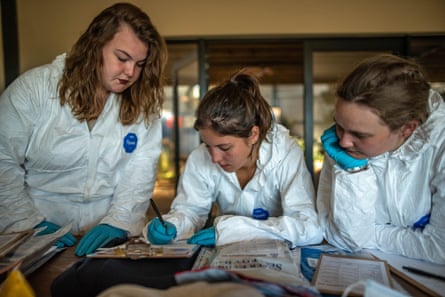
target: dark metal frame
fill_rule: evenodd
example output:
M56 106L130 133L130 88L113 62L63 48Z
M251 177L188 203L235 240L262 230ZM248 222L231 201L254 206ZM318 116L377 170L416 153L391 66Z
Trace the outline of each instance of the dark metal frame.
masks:
M16 0L1 0L0 5L2 24L3 46L3 50L5 85L5 89L19 74L19 55L17 11Z

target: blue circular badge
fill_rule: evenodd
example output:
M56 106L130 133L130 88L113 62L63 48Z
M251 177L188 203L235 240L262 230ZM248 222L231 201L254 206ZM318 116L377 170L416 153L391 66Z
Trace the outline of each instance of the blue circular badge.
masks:
M267 220L269 216L269 212L265 209L261 208L256 208L253 210L252 217L253 218L259 220Z
M131 153L136 149L137 145L137 140L138 142L137 135L134 133L129 133L124 137L123 146L124 148L126 153Z

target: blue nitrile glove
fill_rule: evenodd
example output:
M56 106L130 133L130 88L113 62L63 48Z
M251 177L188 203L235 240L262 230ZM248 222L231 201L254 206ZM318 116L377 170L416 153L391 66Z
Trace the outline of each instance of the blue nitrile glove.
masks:
M102 247L106 245L111 241L117 238L125 238L128 236L126 231L110 225L106 224L99 224L93 228L83 236L75 250L75 254L78 256L82 256L93 253L96 249Z
M209 247L211 246L215 246L216 238L215 233L215 229L212 225L212 227L206 228L201 230L197 232L191 237L187 240L187 243L192 244L196 244Z
M43 228L41 227L46 227L45 229L39 232L36 236L45 235L53 233L60 229L60 226L56 224L46 221L42 221L42 222L35 226L34 229ZM62 248L68 246L73 246L77 241L75 237L69 232L68 232L60 238L59 239L55 244L58 248Z
M413 229L424 229L427 224L429 224L431 213L429 213L420 218L417 222L413 224Z
M336 133L336 125L334 125L328 129L324 131L323 135L321 136L321 140L323 147L325 151L332 159L336 161L339 166L345 170L350 171L355 171L366 167L368 163L368 159L358 159L354 158L347 153L343 148L341 148L338 142L339 140Z
M177 230L174 224L173 224L169 222L165 221L165 225L163 225L159 218L156 218L152 220L148 226L147 231L147 236L150 242L154 244L167 244L171 242L176 236L177 234Z

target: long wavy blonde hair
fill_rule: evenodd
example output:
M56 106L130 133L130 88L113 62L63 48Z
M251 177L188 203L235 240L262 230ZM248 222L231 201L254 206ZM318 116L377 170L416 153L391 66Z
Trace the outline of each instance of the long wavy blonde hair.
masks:
M160 116L164 98L163 87L164 80L163 74L167 59L167 50L165 42L156 29L147 14L134 5L127 3L118 3L107 8L95 17L87 29L80 37L67 57L64 72L59 84L59 92L61 104L69 104L75 117L80 121L96 120L103 108L98 92L101 86L101 70L103 66L102 49L114 36L122 24L129 25L141 41L145 42L148 46L148 54L145 65L138 80L121 94L119 120L122 124L127 125L134 123L142 116L147 124L153 115Z

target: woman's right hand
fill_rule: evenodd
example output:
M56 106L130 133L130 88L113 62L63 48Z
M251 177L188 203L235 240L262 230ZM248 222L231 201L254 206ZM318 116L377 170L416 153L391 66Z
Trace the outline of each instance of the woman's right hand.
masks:
M366 167L368 163L368 159L358 159L354 158L347 153L344 149L340 147L338 138L336 132L336 126L335 124L324 131L323 135L321 136L321 140L324 150L332 159L336 161L339 166L345 170L353 172L362 169Z
M147 236L149 240L152 244L167 244L171 242L175 238L177 234L177 230L174 224L166 221L162 223L159 218L154 218L150 223L147 228Z

